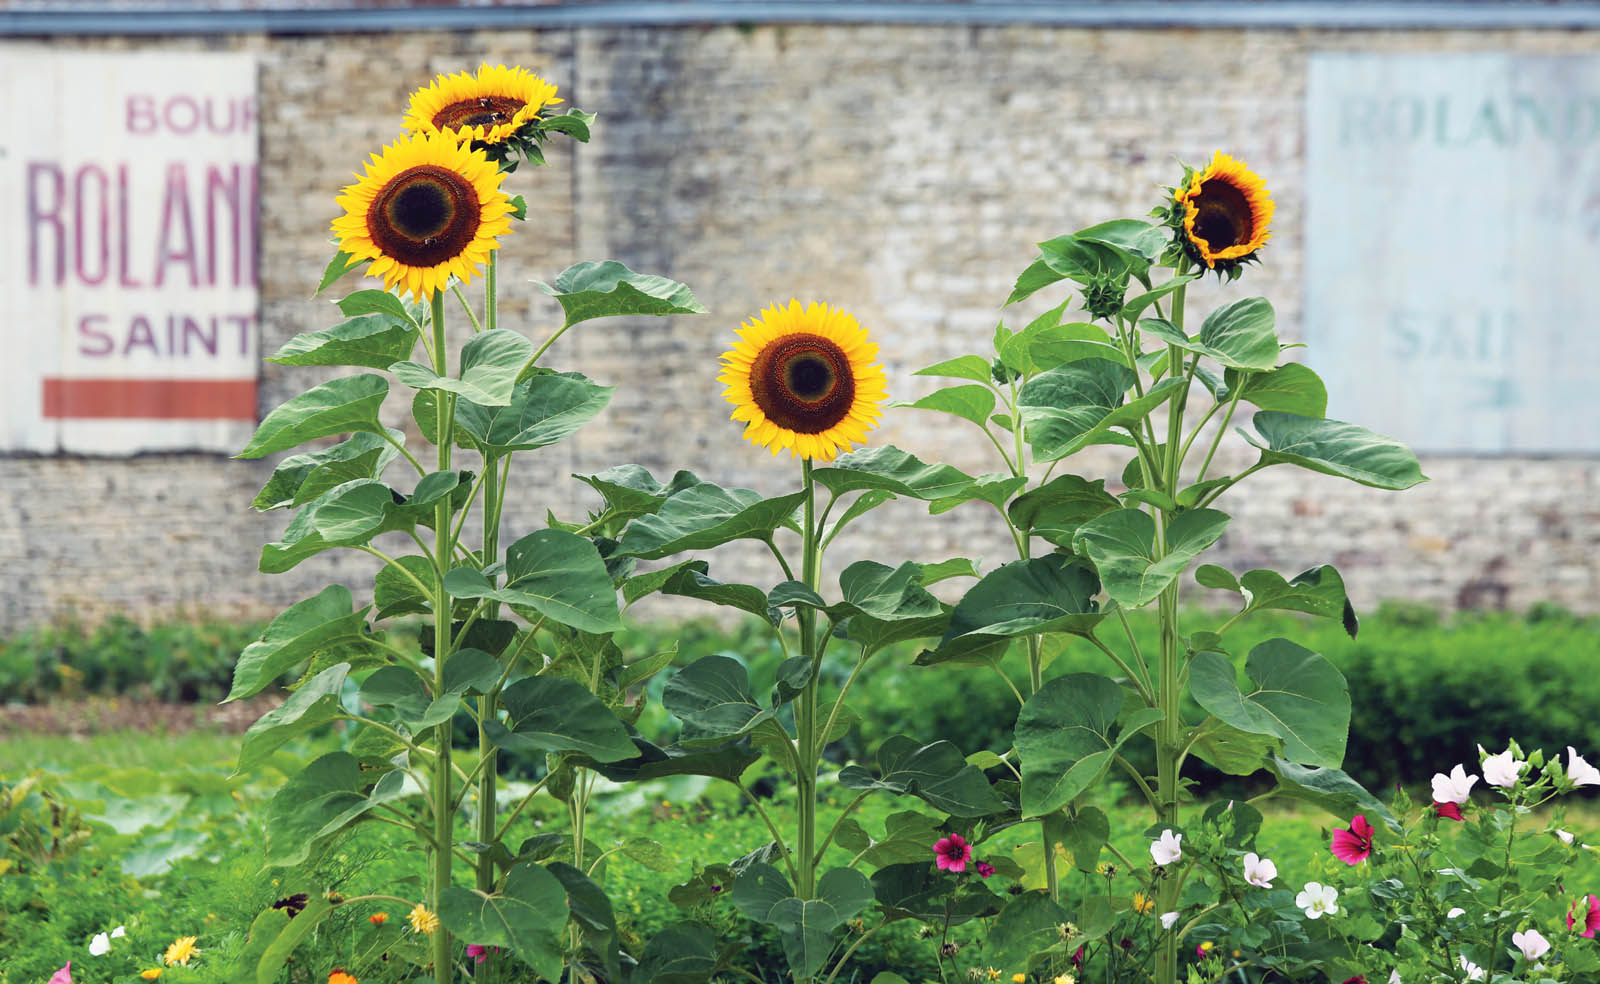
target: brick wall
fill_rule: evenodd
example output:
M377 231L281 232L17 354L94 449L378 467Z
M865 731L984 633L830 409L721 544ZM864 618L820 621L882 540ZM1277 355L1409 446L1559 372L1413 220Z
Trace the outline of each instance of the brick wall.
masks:
M1174 158L1198 161L1223 146L1266 175L1278 205L1274 241L1240 289L1270 298L1290 339L1300 331L1306 54L1315 50L1593 52L1597 36L1580 32L1379 32L800 26L712 27L376 35L63 40L49 44L76 49L250 50L261 58L263 352L301 331L329 326L337 312L308 295L326 261L334 196L369 152L394 137L407 95L437 72L472 68L481 60L523 64L555 80L572 103L601 115L591 145L553 144L552 167L513 174L507 185L530 200L530 215L501 252L502 322L542 339L556 310L528 281L550 278L573 260L610 257L691 284L711 316L585 323L557 344L555 363L619 386L609 411L571 442L529 455L513 479L512 536L534 529L547 506L571 518L589 503L588 490L565 476L634 460L660 474L685 466L708 479L777 493L795 483L797 470L740 441L712 378L733 327L764 304L792 297L826 299L856 313L881 344L895 398L912 400L935 386L912 370L984 344L1014 277L1033 256L1032 242L1110 218L1144 214L1176 176ZM1431 483L1401 494L1380 492L1285 467L1261 472L1223 502L1236 519L1210 559L1241 569L1260 565L1291 573L1324 561L1340 566L1360 607L1399 597L1450 607L1523 607L1540 599L1600 610L1600 462L1590 458L1426 458ZM287 514L254 515L247 506L272 464L198 455L153 455L130 459L0 457L0 631L75 613L89 619L111 611L264 616L334 580L369 593L372 564L361 554L329 552L282 576L256 573L258 546L281 533ZM937 560L959 552L1003 562L1011 549L996 520L973 505L919 524L913 504L893 504L840 540L836 557ZM928 413L891 410L875 439L979 473L999 468L974 430ZM327 376L325 372L263 365L262 413ZM720 576L772 582L763 554L731 548L713 559ZM1116 474L1121 456L1099 451L1079 459L1083 474ZM1190 294L1202 311L1223 294L1209 285ZM1048 305L1020 304L1017 321Z

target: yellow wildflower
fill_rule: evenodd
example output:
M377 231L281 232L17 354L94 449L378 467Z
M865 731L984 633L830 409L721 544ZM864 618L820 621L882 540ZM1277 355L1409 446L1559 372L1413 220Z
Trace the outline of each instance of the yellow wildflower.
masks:
M1141 892L1137 892L1133 895L1132 902L1132 907L1137 914L1148 914L1154 911L1156 904L1155 899L1146 896Z
M427 935L432 933L439 927L440 923L438 916L419 903L414 908L407 916L412 928L416 932Z
M161 968L150 968L141 972L140 976L142 979L151 981L156 980L162 975L163 971Z
M187 936L176 939L166 950L163 957L164 962L168 967L178 965L187 966L192 956L199 952L196 936Z

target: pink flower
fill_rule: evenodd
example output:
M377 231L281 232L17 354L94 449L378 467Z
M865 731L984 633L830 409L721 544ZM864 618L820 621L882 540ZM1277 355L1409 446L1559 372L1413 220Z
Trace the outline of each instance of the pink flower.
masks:
M1458 821L1462 821L1464 819L1458 804L1453 802L1441 802L1435 801L1434 806L1437 816Z
M935 842L933 849L936 855L936 862L938 869L961 873L965 871L966 865L972 855L971 847L960 834L951 834Z
M73 984L70 972L70 960L66 965L54 973L46 984Z
M986 879L992 876L996 872L994 866L986 862L980 861L975 864L975 870L980 877Z
M1594 938L1600 926L1600 899L1591 894L1574 902L1569 911L1566 921L1569 930L1573 929L1577 921L1574 917L1580 906L1587 904L1587 911L1584 916L1583 922L1584 930L1579 935L1588 938Z
M1365 860L1371 854L1373 829L1362 814L1357 814L1353 818L1348 829L1334 832L1330 846L1332 853L1347 864L1353 866Z
M498 954L500 948L496 946L491 948L480 944L470 944L466 946L466 955L475 958L475 963L480 964L486 960L491 949Z

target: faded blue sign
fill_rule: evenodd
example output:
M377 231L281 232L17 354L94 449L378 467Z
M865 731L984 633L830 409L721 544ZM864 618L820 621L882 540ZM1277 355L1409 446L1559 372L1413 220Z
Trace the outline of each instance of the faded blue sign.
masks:
M1319 53L1310 57L1307 101L1306 339L1309 363L1328 381L1330 417L1357 420L1428 452L1600 452L1600 57Z

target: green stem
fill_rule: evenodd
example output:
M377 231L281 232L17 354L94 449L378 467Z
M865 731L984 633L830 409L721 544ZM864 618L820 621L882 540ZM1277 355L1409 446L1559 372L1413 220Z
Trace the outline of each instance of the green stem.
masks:
M798 843L796 853L798 871L797 893L802 900L813 899L815 894L816 798L817 768L820 749L816 731L816 711L818 667L816 612L808 608L800 608L796 615L799 624L801 655L809 659L812 666L811 676L796 698L795 709L800 767L797 773ZM815 495L812 462L806 458L802 463L804 499L802 583L814 591L819 583ZM797 977L797 984L810 979Z
M820 864L822 857L836 836L843 823L873 791L869 790L864 790L857 795L845 808L832 825L829 831L818 847L815 859L816 863Z
M428 473L417 458L385 428L382 428L382 437L411 463L420 476Z
M1157 706L1157 702L1149 687L1149 680L1136 674L1131 666L1093 634L1085 636L1121 669L1134 685L1141 697L1151 707Z
M463 294L458 284L452 284L451 289L454 295L457 299L472 325L475 333L481 332L484 330L467 300Z
M855 941L846 950L841 956L828 977L824 980L823 984L833 984L850 957L865 941L885 926L887 921L861 933Z
M448 720L435 728L436 751L432 795L434 806L434 840L431 909L439 913L444 892L452 886L453 834L451 739L452 725ZM438 577L434 599L434 694L444 693L444 669L452 649L451 628L452 601L444 583L443 572L450 568L454 547L451 535L453 513L448 495L435 506L435 572ZM453 395L435 390L438 471L449 470L452 444ZM441 377L448 373L443 293L435 290L432 300L434 371ZM431 937L435 984L452 984L451 935L442 925Z
M504 837L521 812L528 806L537 794L541 792L552 774L547 772L546 776L539 781L523 798L513 809L499 828L495 835L494 841Z
M782 851L783 842L782 837L776 825L769 814L757 798L742 781L734 780L735 784L754 808L765 824L779 848L792 880L798 881L797 868L787 851Z
M1245 379L1241 376L1231 395L1223 418L1213 439L1196 479L1196 483L1204 481L1206 474L1234 413L1245 385ZM1206 421L1202 420L1200 425L1196 425L1196 434Z

